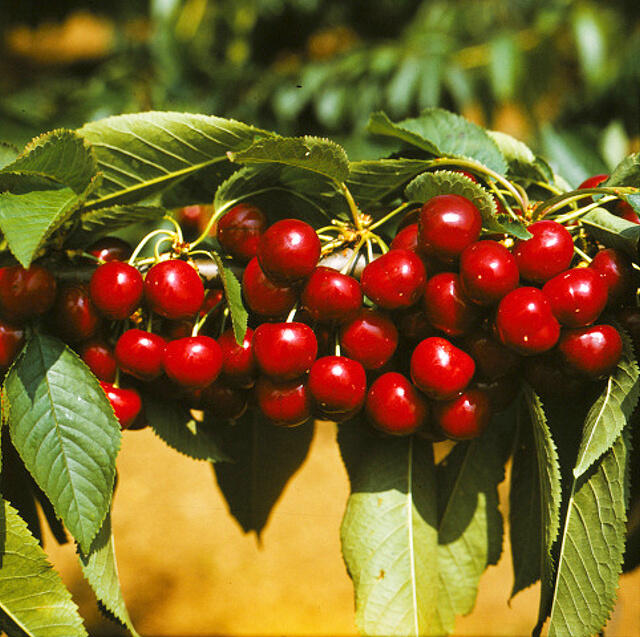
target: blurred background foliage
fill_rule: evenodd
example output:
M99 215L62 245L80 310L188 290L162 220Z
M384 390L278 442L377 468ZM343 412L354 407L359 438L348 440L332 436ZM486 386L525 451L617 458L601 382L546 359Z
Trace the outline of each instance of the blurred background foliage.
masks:
M382 108L394 119L415 116L426 106L443 106L486 126L508 132L532 144L552 161L574 185L585 175L606 171L624 155L640 147L640 3L636 0L376 0L112 0L108 3L73 0L24 0L0 3L0 25L3 53L0 57L0 139L21 145L37 133L59 126L76 127L86 121L118 113L152 109L188 110L232 117L285 134L309 133L329 136L344 144L352 158L379 156L385 149L365 134L369 113Z

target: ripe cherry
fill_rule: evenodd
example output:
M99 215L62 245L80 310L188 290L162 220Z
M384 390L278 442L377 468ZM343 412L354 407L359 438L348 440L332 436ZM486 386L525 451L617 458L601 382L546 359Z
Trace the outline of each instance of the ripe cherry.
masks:
M316 358L318 346L315 334L309 326L299 322L288 322L286 323L263 323L255 331L253 338L253 348L256 362L263 373L277 380L291 380L308 372Z
M267 317L278 317L286 315L294 306L297 300L297 293L294 288L277 286L264 274L258 262L257 258L253 258L245 268L242 281L242 289L245 301L252 312Z
M543 399L564 401L576 398L583 394L585 387L584 379L569 370L568 366L562 364L557 350L555 349L542 355L531 357L525 360L523 372L524 377L531 386Z
M553 220L541 220L529 226L528 231L534 236L530 239L518 241L513 252L522 278L535 283L543 283L569 268L574 253L571 235L565 227Z
M131 256L132 250L129 243L117 237L103 237L92 244L87 250L87 252L97 258L100 262L104 263L114 261L126 261Z
M309 314L313 320L325 323L343 322L353 316L362 305L363 296L359 281L330 267L318 266L309 277L301 293L301 300L302 306Z
M594 326L564 330L559 342L558 348L565 362L575 371L592 378L597 378L608 375L616 366L622 357L623 344L619 332L612 325L596 325Z
M416 253L408 250L394 249L370 262L364 269L360 280L364 294L378 306L384 309L397 309L408 308L418 301L426 283L426 272L423 262Z
M257 367L253 349L253 340L254 332L251 328L247 328L241 345L237 343L233 329L226 330L218 339L218 343L221 349L223 361L222 370L222 375L226 383L239 387L250 387L254 384L257 371Z
M598 272L605 283L608 291L608 305L615 305L632 299L636 287L635 282L635 275L631 260L627 255L615 249L608 248L598 251L591 262L589 267Z
M362 365L356 361L343 356L326 356L316 360L311 368L308 379L308 388L313 398L323 415L340 419L360 409L364 403L367 387L366 373Z
M437 400L448 400L456 396L465 389L473 377L475 370L475 362L468 354L445 339L440 337L430 337L419 343L412 353L410 364L412 382L430 398Z
M428 416L427 402L404 375L396 372L388 372L383 374L373 382L367 394L365 407L366 413L373 426L387 434L398 435L409 435L425 424Z
M590 177L584 180L578 187L578 189L585 189L596 188L601 184L608 179L609 175L607 174L599 174Z
M98 338L85 342L80 350L80 356L92 372L99 380L111 383L115 380L117 364L113 349L103 340Z
M129 317L139 305L142 298L144 285L142 276L136 268L126 263L118 261L112 261L99 266L92 275L89 288L93 303L100 313L109 319L123 320Z
M398 249L409 250L414 252L418 251L418 222L412 223L400 229L397 233L390 245L391 250Z
M22 348L25 342L25 334L23 328L4 321L0 321L0 374L5 372L9 367Z
M503 376L489 381L480 380L475 383L475 388L483 392L489 400L492 413L499 413L507 409L514 401L518 396L521 386L521 378L519 374L512 374L507 376Z
M225 420L236 420L244 414L248 405L247 391L237 387L229 385L222 380L218 379L201 390L201 394L199 403L201 408L211 413L217 418Z
M65 286L60 290L53 309L54 320L57 328L64 339L70 342L81 342L89 339L96 333L100 325L100 318L96 309L92 302L87 285L81 284L70 284Z
M369 309L362 309L349 321L342 325L339 336L341 348L344 355L361 363L366 370L380 369L389 361L395 352L398 344L398 332L393 322L385 315L377 311Z
M422 307L418 306L398 314L398 323L399 331L403 338L410 343L414 344L436 334L435 330Z
M139 393L134 389L129 389L113 386L111 383L100 381L100 384L110 402L116 417L122 429L129 429L140 415L142 410L142 402Z
M144 295L153 312L170 319L190 318L199 310L203 303L205 294L203 283L194 267L182 260L170 259L156 264L149 269L144 281Z
M198 316L202 319L208 312L210 317L216 316L222 308L225 297L222 289L215 288L207 290L202 304L198 312Z
M217 237L220 244L226 252L242 262L246 263L256 256L260 238L267 228L267 219L263 212L256 206L244 203L240 203L233 207L219 219L217 229Z
M213 211L212 206L204 204L196 204L185 206L179 209L176 214L177 220L181 227L185 238L188 241L195 239L199 234L201 230L205 228L210 217Z
M580 327L593 323L603 310L607 302L607 286L597 271L590 268L574 268L555 276L545 284L542 290L550 302L553 314L561 324L571 327Z
M161 336L139 329L129 329L124 332L117 341L115 349L115 355L118 365L122 371L139 379L147 381L158 377L162 373L166 342Z
M310 394L305 380L297 379L281 382L277 382L267 377L260 377L256 384L256 398L258 406L263 415L274 424L283 427L294 427L302 424L310 418L312 413L312 403Z
M166 344L164 358L164 370L168 377L183 387L200 388L207 386L217 378L222 368L222 355L220 347L215 339L202 335L198 335L175 340Z
M454 194L437 195L425 203L422 207L419 218L419 235L418 242L421 250L428 255L433 255L445 261L452 261L457 259L466 247L477 240L481 230L482 218L476 206L467 198Z
M541 353L551 349L557 343L560 333L560 326L553 314L550 302L540 289L529 287L520 287L506 295L501 301L498 307L495 323L498 336L505 345L524 355L531 355Z
M283 284L291 283L305 278L311 274L317 265L320 256L321 246L320 241L313 227L306 223L297 219L283 219L270 226L260 237L258 246L257 255L261 268L268 277L275 282Z
M469 300L463 290L459 275L451 272L444 272L434 276L427 282L424 293L423 300L426 315L432 326L450 336L459 336L468 332L479 320L479 311L476 305Z
M517 376L521 358L513 351L484 332L478 331L465 338L464 347L474 360L476 365L476 373L479 378L490 381L507 376Z
M434 404L433 415L434 422L447 437L454 440L467 440L479 437L486 428L489 423L491 415L490 402L488 396L479 389L469 389L458 397L450 401Z
M634 208L626 201L622 200L617 200L614 204L612 209L613 213L627 221L637 224L640 224L640 218Z
M497 302L509 292L517 287L519 279L519 273L515 258L503 245L495 241L486 240L473 243L464 250L460 259L460 278L465 295L474 302L483 305L490 305Z
M56 297L56 281L53 275L46 269L39 265L33 265L26 269L18 265L0 268L0 310L6 319L13 322L20 322L45 313L52 307Z

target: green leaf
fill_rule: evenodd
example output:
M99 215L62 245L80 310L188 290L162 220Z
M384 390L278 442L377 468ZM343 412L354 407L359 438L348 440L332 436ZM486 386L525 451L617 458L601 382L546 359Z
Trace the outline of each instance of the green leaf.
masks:
M493 94L497 101L501 102L513 99L517 91L519 80L522 73L524 64L522 48L513 34L505 32L493 36L489 41L490 58L489 63L489 76Z
M553 182L553 174L547 163L535 156L532 150L525 144L512 136L502 132L496 131L486 131L496 144L507 161L508 167L508 174L513 177L548 182Z
M640 153L634 153L625 158L614 169L607 180L601 185L606 186L629 186L640 187Z
M590 409L585 420L582 437L573 473L576 478L583 474L593 463L611 447L629 421L638 401L640 393L640 375L630 337L622 333L624 347L622 356L616 368L610 375L602 392Z
M215 259L217 264L224 290L228 308L230 312L235 337L237 344L242 344L246 333L248 320L248 313L244 306L242 296L242 289L240 283L231 269L225 266L221 258L217 254Z
M80 215L80 232L89 235L96 236L109 233L136 223L151 223L160 220L166 212L165 208L154 206L131 205L129 206L117 206L110 208L103 208L86 212Z
M0 141L0 170L15 160L19 153L18 148L9 143Z
M132 623L125 604L119 579L111 523L111 515L108 513L98 534L92 544L88 554L79 553L80 564L85 577L95 593L97 598L107 611L129 630L134 637L139 637Z
M590 235L607 247L616 248L628 254L632 259L636 260L638 255L638 241L640 237L640 225L631 222L616 216L602 208L596 208L582 217L581 220Z
M305 461L313 436L314 427L312 421L291 429L279 427L267 422L258 414L251 411L234 424L220 427L224 450L233 459L233 463L215 464L214 469L218 484L228 504L230 512L238 522L245 533L255 531L259 537L273 508L289 480Z
M414 437L395 439L378 439L355 474L341 529L342 550L348 571L354 582L356 602L356 621L362 633L372 635L419 635L432 634L437 602L438 569L434 557L437 547L437 513L435 473L431 444Z
M0 568L0 615L17 634L33 637L86 637L87 633L84 628L76 606L57 572L51 567L44 552L28 530L25 523L8 503L3 501L0 510L0 546L3 550Z
M421 149L432 155L437 156L441 155L437 145L421 134L414 132L411 128L402 126L400 123L394 123L390 119L384 112L380 111L372 114L367 127L369 132L375 135L381 135L394 138Z
M612 447L584 474L575 480L572 487L562 532L558 567L549 624L549 636L570 635L577 637L587 637L600 631L608 619L614 604L623 557L628 489L628 464L630 447L626 429Z
M109 509L115 475L115 460L120 445L121 431L107 397L98 382L80 358L59 340L50 336L35 332L6 378L4 388L9 406L9 426L13 443L31 474L52 503L57 514L86 553L98 532Z

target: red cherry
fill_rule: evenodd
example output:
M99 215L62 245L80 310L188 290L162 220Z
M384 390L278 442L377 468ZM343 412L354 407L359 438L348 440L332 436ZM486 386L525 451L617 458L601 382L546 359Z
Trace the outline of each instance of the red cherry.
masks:
M391 250L400 249L416 252L418 251L418 222L412 223L400 229L397 233L390 245Z
M522 278L537 283L543 283L569 268L574 253L571 235L565 227L555 221L547 220L541 220L529 226L528 231L534 236L530 239L518 241L513 252Z
M470 389L451 401L435 404L433 410L433 418L435 423L448 438L455 440L467 440L479 437L489 424L491 414L489 397L479 389Z
M373 382L367 394L365 407L368 418L376 428L388 434L397 435L409 435L425 424L428 414L427 404L407 378L398 372L386 372Z
M297 379L281 382L277 382L267 377L260 377L256 384L256 397L258 406L263 415L274 424L283 427L294 427L302 424L310 418L312 408L311 397L304 380Z
M323 414L339 416L352 413L361 408L364 403L367 387L366 373L362 365L356 361L343 356L326 356L316 360L311 367L308 380L308 386L310 393Z
M520 357L514 352L484 332L475 332L466 338L464 344L465 349L475 361L477 374L480 378L490 381L503 377L516 375L520 365Z
M403 338L410 343L416 343L428 337L435 335L435 331L424 310L418 306L403 312L398 316L398 323L399 331Z
M138 329L129 329L124 332L117 341L115 349L115 355L118 365L122 371L141 380L151 380L158 377L163 372L163 364L166 342L161 336Z
M496 316L496 328L498 336L504 344L522 354L529 355L541 353L550 349L557 343L560 333L560 326L553 314L549 300L539 289L531 287L520 287L506 295L499 304Z
M637 224L640 224L640 218L633 207L626 201L618 200L614 204L612 209L613 213L627 221Z
M412 353L410 364L412 382L429 397L436 400L448 400L456 396L465 389L473 377L475 370L475 362L468 354L445 339L440 337L430 337L419 343Z
M217 229L217 237L220 244L226 252L241 261L246 263L256 256L260 238L267 228L267 219L263 212L255 206L243 202L233 207L219 219Z
M253 348L256 361L261 371L265 374L277 380L291 380L308 372L316 358L318 346L314 331L308 326L299 322L290 322L286 323L263 323L255 331L253 339Z
M380 369L389 361L395 352L398 344L398 332L392 321L386 316L374 310L368 309L362 309L349 321L342 325L339 336L341 347L344 355L361 363L366 370Z
M87 250L87 252L103 263L114 261L126 261L132 255L132 250L129 243L117 237L103 237L92 244Z
M0 309L4 317L11 321L20 322L45 313L52 307L56 297L56 280L48 270L38 265L33 265L27 269L20 266L13 266L0 268Z
M575 371L592 378L597 378L608 375L616 366L622 357L623 344L619 331L609 325L596 325L594 326L564 330L559 342L558 348L565 362Z
M237 343L233 329L226 330L218 339L218 343L221 349L223 361L222 370L222 374L226 382L232 385L240 387L249 387L254 384L257 368L253 348L253 340L254 332L251 328L247 328L241 345Z
M200 403L201 408L213 414L215 417L226 420L236 420L244 414L248 405L247 392L237 387L233 387L218 379L201 390Z
M477 240L482 226L482 218L476 206L467 198L454 194L447 194L433 197L422 206L419 219L419 246L426 254L435 256L446 261L451 261L457 259L466 247Z
M118 261L112 261L99 266L92 275L89 288L92 301L99 312L108 318L118 320L123 320L129 317L139 305L142 298L144 285L142 276L136 268L126 263Z
M164 359L164 370L168 377L183 387L196 388L203 388L217 379L222 367L222 355L220 347L215 339L202 335L198 335L172 341L166 344Z
M507 409L514 401L518 396L521 386L521 377L517 374L506 375L489 381L479 381L475 383L475 388L481 391L488 397L492 413L499 413Z
M465 294L458 273L444 272L431 277L426 284L423 299L426 315L432 326L450 336L458 336L468 332L479 319L479 310L468 298Z
M599 174L590 177L584 180L578 187L578 189L584 189L595 188L608 179L609 175L607 174Z
M362 273L360 280L364 294L377 305L384 309L397 309L408 308L417 302L426 285L426 272L423 262L417 254L408 250L391 250L366 265Z
M92 302L87 286L80 284L70 284L62 288L59 293L53 311L54 319L58 330L64 339L70 342L80 342L90 339L97 331L100 324L100 318L95 307Z
M110 402L116 417L122 429L128 429L140 415L142 410L142 402L139 393L135 390L116 387L109 383L100 380L100 384Z
M144 280L144 294L153 312L170 319L190 318L198 311L203 303L205 294L203 283L194 267L182 260L172 259L159 262L150 268Z
M309 277L301 293L301 300L302 306L309 314L313 320L325 323L334 322L342 322L349 319L362 306L363 296L360 284L355 278L342 273L332 268L318 265Z
M615 249L607 248L597 252L592 261L589 267L598 272L607 287L608 293L608 305L614 305L631 299L635 291L635 275L631 260L627 255Z
M463 289L467 297L476 303L483 305L490 305L497 302L509 292L517 287L519 279L519 273L515 258L503 245L495 241L486 240L473 243L464 250L460 259L460 278Z
M13 325L4 321L0 321L0 374L5 372L9 367L22 348L25 342L25 335L24 331L21 327Z
M317 265L320 256L321 246L320 241L313 227L306 223L297 219L283 219L270 226L260 237L258 246L257 255L260 265L265 274L273 281L283 283L291 283L305 278L311 274Z
M585 387L584 380L575 374L571 374L567 367L562 365L556 349L545 354L531 357L524 361L524 377L534 390L544 399L564 401L577 398L583 394Z
M211 289L207 290L202 304L198 312L198 316L201 318L210 312L209 317L215 316L222 307L224 299L224 291L221 289Z
M245 301L252 312L267 317L277 317L285 315L293 308L297 300L297 294L294 288L288 287L281 287L276 285L268 279L260 267L257 258L253 258L245 268L242 281L242 289Z
M210 218L213 211L212 206L204 204L196 204L179 208L176 214L178 222L182 228L186 240L190 241L196 238L199 234L201 230L205 228Z
M111 383L115 380L117 365L113 350L106 342L100 339L95 339L87 342L83 345L80 351L80 355L91 371L99 380Z
M575 268L558 275L546 283L542 289L551 304L552 311L557 320L564 325L571 327L581 327L594 322L603 310L607 302L607 287L599 273L590 268Z

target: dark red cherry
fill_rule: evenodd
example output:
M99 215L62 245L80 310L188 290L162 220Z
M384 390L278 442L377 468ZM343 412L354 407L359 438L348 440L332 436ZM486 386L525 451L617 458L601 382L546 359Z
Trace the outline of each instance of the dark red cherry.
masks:
M314 331L308 326L299 322L288 322L286 323L263 323L255 331L253 338L253 349L256 362L263 373L277 380L291 380L308 372L316 358L318 346Z
M217 378L222 368L222 355L220 347L215 339L202 335L198 335L172 341L166 344L164 358L164 370L168 377L183 387L200 388L207 386Z
M640 224L640 218L634 208L626 201L622 200L617 200L614 204L612 209L613 213L627 221L637 224Z
M522 278L535 283L543 283L569 268L573 257L573 243L571 235L565 227L553 220L541 220L530 225L527 229L534 236L530 239L518 241L513 252Z
M223 303L225 298L224 295L224 290L215 288L207 290L202 304L198 312L198 316L202 319L208 312L210 318L217 315L218 311L222 309Z
M506 376L517 376L521 358L513 351L484 332L478 331L465 338L464 348L475 361L477 377L489 381Z
M245 301L252 312L267 317L278 317L286 315L295 305L298 297L295 289L290 287L281 287L276 285L268 279L260 267L257 258L253 258L245 268L242 281L242 289Z
M599 174L590 177L584 180L578 187L578 189L585 189L596 188L601 184L608 179L609 175L607 174Z
M536 288L530 287L520 287L506 295L501 301L498 307L495 324L498 336L505 345L524 355L531 355L541 353L551 349L557 343L560 333L560 326L554 315L549 301L543 292Z
M486 428L489 423L491 416L490 402L488 396L479 389L469 389L453 400L435 404L433 408L433 420L437 427L449 438L455 440L467 440L479 437Z
M608 248L598 251L591 262L589 267L598 272L607 287L608 295L608 305L615 305L627 301L631 301L635 292L635 275L631 260L626 254L614 249Z
M105 341L98 338L85 342L80 350L80 356L92 372L99 380L111 383L115 380L117 365L113 349Z
M418 223L416 222L408 225L399 230L390 245L391 250L400 249L416 252L418 251Z
M338 416L350 414L361 408L364 403L367 387L366 373L362 365L356 361L343 356L326 356L316 360L311 368L308 379L308 386L310 393L323 414L327 416Z
M87 250L87 252L103 263L114 261L127 261L133 252L129 243L117 237L103 237L92 244Z
M181 207L176 213L177 220L181 227L185 238L188 242L194 240L206 226L210 218L213 211L211 205L201 204L196 204L192 205Z
M285 284L294 282L305 278L311 274L317 265L320 256L321 246L320 241L313 227L306 223L297 219L282 219L271 226L260 236L257 253L257 258L264 273L273 281Z
M254 384L257 371L257 367L253 350L253 340L254 332L251 328L247 328L241 345L237 343L233 329L226 330L218 339L218 343L221 349L223 362L222 367L222 372L225 382L240 387L249 387Z
M96 333L100 325L100 318L96 309L92 302L87 285L80 284L70 284L60 289L53 311L54 320L57 328L64 339L70 342L81 342L89 339Z
M592 378L597 378L608 375L616 367L622 356L623 344L619 331L610 325L595 325L593 326L564 330L559 341L558 348L565 362L575 371Z
M476 206L468 199L462 196L454 194L437 195L425 203L422 207L419 218L419 235L418 242L421 250L428 255L433 255L445 261L452 261L457 259L466 247L477 240L482 226L482 218Z
M335 269L318 265L309 277L302 291L301 296L302 307L307 311L313 320L325 323L336 323L343 322L353 316L358 309L362 306L363 296L360 284L356 278L341 273Z
M585 389L585 380L578 375L570 372L567 366L562 364L556 348L542 355L530 357L525 360L523 372L524 377L538 395L544 399L564 401L568 399L575 399L581 396Z
M425 424L428 416L427 402L404 375L396 372L388 372L383 374L373 382L367 394L365 408L367 416L374 427L388 434L397 435L409 435Z
M519 273L515 258L503 245L495 241L486 240L473 243L464 250L460 259L460 278L465 295L474 302L483 305L490 305L497 302L509 292L517 287L519 279Z
M624 329L629 335L631 338L637 356L640 352L640 308L636 307L624 307L619 310L616 315L616 318Z
M398 332L394 324L388 317L381 313L370 309L362 309L349 321L342 325L339 336L341 348L344 355L361 363L366 370L380 369L389 361L395 352L398 344Z
M419 299L424 289L426 282L426 272L423 262L415 252L397 249L391 250L368 264L362 272L360 281L364 294L379 307L389 310L407 308L415 304Z
M138 329L129 329L124 332L117 341L115 349L115 355L118 365L122 371L139 379L147 381L156 378L162 373L166 341L159 335Z
M499 413L507 409L514 401L518 396L521 386L521 378L519 374L513 374L500 377L493 380L479 381L474 383L475 388L481 391L488 397L492 413Z
M449 400L457 395L465 389L473 377L475 370L475 362L468 354L445 339L440 337L430 337L418 344L412 353L410 365L412 382L429 397L436 400Z
M479 309L466 295L463 290L459 275L451 272L444 272L434 276L428 280L424 291L423 300L426 315L432 326L450 336L459 336L468 332L479 321Z
M142 275L136 268L126 263L118 261L112 261L98 266L91 278L89 290L94 305L103 316L116 320L123 320L127 318L134 312L141 302L144 286Z
M45 313L52 307L56 297L56 281L52 273L40 265L33 265L26 269L20 266L13 266L0 268L0 310L5 318L12 322L20 322Z
M229 385L222 380L218 379L201 390L200 403L200 407L204 410L209 412L217 418L225 420L236 420L244 414L248 405L247 391L234 386Z
M220 244L226 252L241 261L246 263L256 256L260 238L267 228L267 220L265 214L257 207L243 202L233 207L219 219L217 227L217 237Z
M144 282L144 291L145 297L150 307L155 313L170 319L190 318L199 310L203 303L205 295L203 283L194 267L182 260L171 259L157 263L147 272Z
M274 424L283 427L294 427L302 424L310 418L312 413L312 400L305 380L297 379L281 382L277 382L267 377L260 377L257 382L255 390L258 407L264 416Z
M115 387L110 383L100 381L100 384L110 402L116 417L122 429L127 429L133 425L136 420L140 415L142 410L142 402L139 393L134 389Z
M23 328L4 321L0 321L0 374L5 372L9 367L22 348L25 342L25 334Z
M402 334L402 338L410 343L416 343L428 337L436 335L435 329L430 322L423 308L418 306L397 314L399 332Z
M607 286L597 271L590 268L581 268L575 268L557 275L543 286L542 291L550 302L553 314L559 322L568 327L580 327L593 323L602 312L607 302Z

